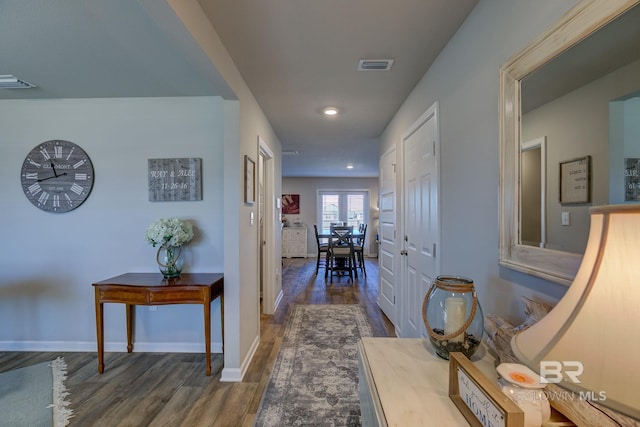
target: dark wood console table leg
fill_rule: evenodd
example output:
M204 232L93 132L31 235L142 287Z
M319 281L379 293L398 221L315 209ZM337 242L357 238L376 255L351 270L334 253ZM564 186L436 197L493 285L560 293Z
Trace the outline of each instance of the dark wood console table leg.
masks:
M210 302L208 301L203 303L204 311L204 324L205 344L206 366L206 375L209 376L211 375L211 319L210 317L211 313L210 306Z
M99 302L99 291L96 287L95 292L95 300L96 322L97 349L98 355L98 371L101 375L104 371L104 338L103 315L103 303Z
M126 317L127 339L127 352L130 353L133 351L133 341L134 337L133 336L134 332L133 327L135 320L135 315L134 311L136 306L131 304L126 304Z

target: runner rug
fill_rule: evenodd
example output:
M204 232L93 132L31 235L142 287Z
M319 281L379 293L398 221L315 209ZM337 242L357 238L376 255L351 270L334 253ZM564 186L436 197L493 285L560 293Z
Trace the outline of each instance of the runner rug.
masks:
M361 426L358 390L357 342L362 337L373 336L362 305L294 305L284 335L283 340L258 411L255 423L255 427L296 426Z
M69 394L66 390L64 383L66 379L66 364L63 358L59 357L53 361L38 364L5 372L0 374L0 426L23 427L21 426L35 427L66 426L73 415L73 411L67 407L71 404L67 399Z

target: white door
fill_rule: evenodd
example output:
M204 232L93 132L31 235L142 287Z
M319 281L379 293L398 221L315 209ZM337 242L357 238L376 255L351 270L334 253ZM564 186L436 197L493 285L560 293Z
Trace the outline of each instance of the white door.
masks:
M403 138L403 228L404 232L402 237L403 273L401 320L402 337L414 337L427 336L421 312L424 297L439 271L439 263L436 257L439 238L438 193L439 188L437 102L411 126Z
M397 219L396 198L396 167L397 159L395 145L394 147L381 156L379 170L379 218L378 233L379 245L378 249L379 267L379 282L378 305L393 324L397 326L396 319L396 303L395 299L396 293L395 289L397 277L397 252L396 223Z

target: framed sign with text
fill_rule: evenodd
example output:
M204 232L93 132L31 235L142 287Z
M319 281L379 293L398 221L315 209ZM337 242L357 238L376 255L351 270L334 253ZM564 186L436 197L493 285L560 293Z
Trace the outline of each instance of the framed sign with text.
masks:
M624 182L625 190L625 201L640 201L640 158L625 158Z
M587 156L562 162L561 161L559 174L560 178L559 200L561 204L571 204L590 203L591 199L591 156Z
M202 185L201 158L169 158L165 159L148 159L148 193L149 201L155 202L162 201L197 201L202 200Z
M449 397L472 427L477 427L491 426L496 427L524 427L524 412L511 400L470 361L462 352L451 352L449 356Z

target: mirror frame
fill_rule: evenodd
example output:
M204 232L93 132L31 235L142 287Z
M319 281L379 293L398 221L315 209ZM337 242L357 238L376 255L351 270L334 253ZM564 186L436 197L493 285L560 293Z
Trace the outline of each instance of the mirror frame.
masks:
M570 10L553 26L503 65L500 69L500 175L499 262L502 266L568 286L572 283L583 255L520 244L520 199L519 195L520 181L521 115L521 80L528 75L638 4L640 0L583 0Z

